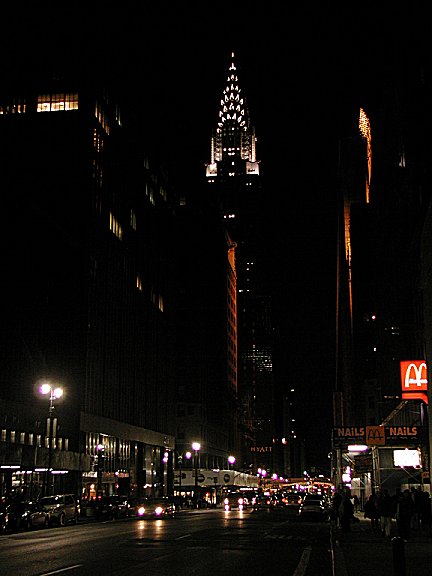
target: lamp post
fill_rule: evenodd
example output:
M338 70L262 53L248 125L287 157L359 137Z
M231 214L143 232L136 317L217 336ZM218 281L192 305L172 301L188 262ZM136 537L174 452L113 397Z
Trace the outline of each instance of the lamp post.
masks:
M104 470L105 466L104 459L104 446L101 442L96 446L97 456L97 485L96 496L97 500L101 499L103 494L103 486L102 477Z
M178 457L177 459L179 471L179 476L178 489L179 493L181 493L182 481L182 470L183 458L183 454L181 454L177 453Z
M194 465L195 469L194 484L194 506L196 509L198 502L197 492L198 490L198 453L201 447L200 443L196 442L192 442L192 448L194 451Z
M231 456L228 456L229 469L232 470L233 470L233 466L236 461L236 459L233 455L229 455ZM235 484L235 472L233 475L232 484Z
M54 401L63 395L63 389L60 387L52 387L49 383L45 383L40 386L39 390L42 395L49 395L49 412L47 420L47 428L46 437L48 441L48 467L46 472L45 487L44 491L45 495L50 492L49 479L52 466L52 459L53 443L56 436L57 423L57 419L54 415Z
M263 484L263 480L267 475L267 470L263 468L259 468L258 467L257 474L259 481L259 486L262 486Z

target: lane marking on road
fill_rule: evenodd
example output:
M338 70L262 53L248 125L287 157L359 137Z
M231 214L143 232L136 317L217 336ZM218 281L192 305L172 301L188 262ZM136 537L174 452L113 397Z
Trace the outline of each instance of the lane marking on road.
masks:
M81 564L76 564L78 565L74 565L57 570L49 572L44 573L39 576L48 576L56 574L60 574L64 572L78 568L84 566Z
M299 563L294 573L293 572L293 576L304 576L305 573L308 565L312 549L312 547L310 546L305 549L304 549Z
M185 539L183 538L188 538L192 535L190 534L186 534L181 536L180 536L175 539L176 540Z

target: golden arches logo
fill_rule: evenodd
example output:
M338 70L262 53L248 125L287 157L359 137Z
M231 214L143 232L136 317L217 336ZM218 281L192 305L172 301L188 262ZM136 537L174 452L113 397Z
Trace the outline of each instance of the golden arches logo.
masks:
M385 428L382 426L366 426L366 444L371 445L381 445L385 444Z
M400 362L402 390L405 391L413 391L427 390L428 385L427 374L427 366L425 361L421 360L422 361L404 361Z

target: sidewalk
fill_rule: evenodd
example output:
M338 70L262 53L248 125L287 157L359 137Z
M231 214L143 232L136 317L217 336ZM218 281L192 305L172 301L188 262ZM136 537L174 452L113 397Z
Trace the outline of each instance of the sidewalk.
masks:
M419 530L413 531L407 543L392 539L398 536L396 522L393 520L392 533L389 540L378 534L373 533L370 526L370 520L363 519L363 515L360 511L356 515L361 522L351 524L351 531L347 533L342 532L340 528L332 528L333 538L334 576L432 576L432 537Z

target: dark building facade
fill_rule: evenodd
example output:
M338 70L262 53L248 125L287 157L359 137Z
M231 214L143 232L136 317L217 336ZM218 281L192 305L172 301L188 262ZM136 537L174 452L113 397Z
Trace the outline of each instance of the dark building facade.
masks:
M162 173L151 165L146 154L132 143L138 141L123 120L120 107L108 91L86 78L45 75L41 70L27 85L8 82L0 97L1 183L5 221L1 236L4 256L1 342L2 354L1 371L0 452L2 493L21 488L37 493L65 489L87 497L102 492L167 492L172 479L170 468L174 446L175 420L174 415L173 304L168 232L174 215L174 202ZM47 430L48 402L37 392L42 381L64 388L63 398L54 401L53 417ZM45 472L48 466L62 473L57 476Z
M337 364L334 416L334 426L418 426L419 436L411 442L407 439L400 441L399 448L413 448L421 451L422 469L400 470L392 461L394 445L369 448L374 464L366 476L355 471L355 455L347 454L345 464L349 464L362 489L384 485L392 491L402 484L413 484L429 490L429 446L425 440L428 427L427 404L418 398L407 399L402 397L401 362L409 360L427 360L427 338L423 329L427 324L425 310L430 308L425 288L427 252L418 239L428 237L428 209L430 202L430 172L425 161L427 145L423 127L427 125L424 103L428 89L422 59L410 60L408 50L398 63L392 62L388 75L379 88L377 102L369 102L367 113L360 109L358 133L341 141L340 170L340 218L338 251ZM338 461L337 470L341 475L343 462Z
M176 448L181 467L177 461L177 468L189 468L193 466L193 459L187 459L186 454L192 452L192 444L196 442L200 444L198 467L204 469L228 469L228 456L234 453L238 437L236 413L236 392L237 380L236 363L237 329L235 247L213 206L201 196L195 199L188 197L179 208L176 221L176 245L174 249L178 266L176 278L177 296L175 309L176 325L176 379L177 383L176 406Z

